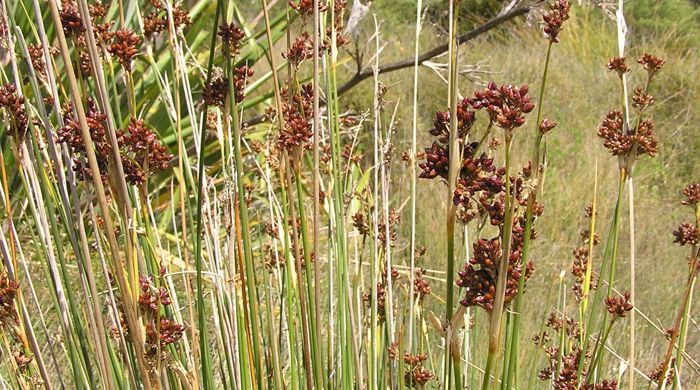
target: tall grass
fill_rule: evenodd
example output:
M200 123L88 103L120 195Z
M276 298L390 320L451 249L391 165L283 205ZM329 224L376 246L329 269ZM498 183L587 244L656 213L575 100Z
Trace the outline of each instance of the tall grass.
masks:
M668 333L658 326L644 290L650 287L641 270L647 257L644 215L656 195L645 182L673 169L642 158L645 153L666 160L663 138L657 143L649 121L674 95L662 89L674 64L646 54L630 75L631 57L607 63L620 80L609 82L603 68L609 49L581 50L581 45L615 46L591 36L597 28L612 36L598 11L561 0L550 5L518 6L464 33L461 1L450 1L447 34L433 47L440 26L431 27L422 1L415 2L415 22L410 21L410 56L396 61L395 26L358 2L316 0L176 3L168 0L103 4L85 0L3 2L0 24L5 55L0 75L2 206L0 297L0 381L9 388L296 389L630 388L635 384L658 388L680 388L698 381L693 299L698 270L698 187L691 185L682 192L693 219L674 230L675 242L690 250L681 285L665 290L673 322ZM615 99L603 102L623 109L607 115L598 132L614 158L599 156L603 168L574 179L564 158L576 160L564 144L580 125L569 107L586 96L562 96L567 56L573 52L596 65L591 73ZM590 201L573 266L557 264L556 240L573 233L565 213L543 213L543 203L558 211ZM495 75L479 67L464 68L482 49L501 61L521 49L526 61ZM629 258L633 295L618 291L629 279L618 272ZM536 22L536 33L528 32L517 17L526 14ZM392 82L411 67L412 87ZM623 225L625 189L629 198L629 231ZM602 254L597 253L598 231L608 234ZM474 76L505 80L504 84L474 82ZM642 83L629 104L627 84ZM657 351L645 359L636 341ZM594 189L584 197L572 190L586 186ZM623 238L631 240L629 253L618 245ZM627 331L624 343L611 342ZM661 88L654 105L649 95ZM676 53L676 61L693 61ZM578 33L591 41L571 39ZM498 40L511 33L511 43Z

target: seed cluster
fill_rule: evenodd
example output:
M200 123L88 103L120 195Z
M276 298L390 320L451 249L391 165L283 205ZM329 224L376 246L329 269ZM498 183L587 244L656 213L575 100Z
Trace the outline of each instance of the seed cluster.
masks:
M168 163L173 157L160 142L154 132L143 121L132 118L127 128L117 131L117 141L120 151L121 162L124 170L126 180L133 185L140 185L144 183L147 176L168 168ZM62 143L67 143L72 149L75 154L73 169L81 180L87 180L91 178L93 173L90 168L86 166L82 160L87 155L79 121L74 115L72 105L67 105L63 111L64 126L57 133L57 142ZM105 122L107 118L98 108L94 100L88 99L87 103L86 118L94 147L99 173L103 181L107 181L108 167L110 159L111 147L106 136Z
M232 22L229 24L225 23L219 27L217 35L221 37L222 41L223 52L225 56L229 55L233 57L239 54L239 50L243 40L245 39L245 32L241 29Z
M148 357L155 360L157 352L168 345L179 341L187 327L178 323L162 314L166 307L170 306L172 303L169 292L163 287L155 287L153 276L141 276L139 281L140 287L140 294L138 300L139 306L145 318L146 324L146 340Z
M169 15L162 1L158 0L151 0L150 2L154 10L144 17L144 24L143 28L145 35L150 36L158 34L166 30L169 24ZM183 9L181 5L172 4L171 9L173 24L176 30L180 30L186 26L190 26L192 22L187 12Z
M17 93L17 90L14 84L6 83L0 87L0 107L3 108L6 114L9 119L10 125L8 129L8 134L15 138L18 144L23 141L28 129L28 117L24 108L25 98Z
M294 93L287 88L282 91L283 104L282 105L282 113L284 120L284 127L279 134L278 143L278 147L283 150L291 151L299 147L305 148L309 146L308 142L313 135L312 121L313 117L313 106L314 90L312 84L304 84L298 92Z
M544 29L545 34L552 43L559 43L559 35L562 29L563 23L569 18L570 4L568 0L557 0L551 4L548 12L543 15L543 19L545 24Z
M605 302L608 312L612 314L613 320L617 318L622 318L626 317L628 312L630 312L634 307L630 302L630 298L631 296L629 291L626 291L623 296L618 296L606 297Z
M647 72L647 79L645 88L636 88L632 98L633 106L636 110L637 118L634 126L626 122L624 115L620 110L612 110L606 114L598 130L598 136L603 139L604 147L608 149L612 155L633 161L638 156L646 154L651 157L655 156L657 152L658 141L654 131L655 124L651 118L645 118L645 111L656 102L654 97L648 93L649 87L652 79L662 67L665 60L645 53L638 61ZM607 65L608 69L615 72L621 77L630 70L623 57L617 57L609 60Z
M492 312L499 273L499 265L502 260L502 251L500 237L489 239L481 239L473 244L473 255L458 274L457 285L466 289L465 296L460 303L466 307L475 306L481 307L488 312ZM523 266L520 261L522 255L519 241L514 235L513 240L514 249L509 257L509 261L506 284L505 297L505 304L509 303L516 297L520 277L523 270ZM528 262L524 269L526 281L534 270L533 262Z
M19 286L18 282L12 279L11 280L5 272L0 275L0 326L10 325L11 326L17 323L18 319L18 315L15 306L15 300Z
M109 53L116 57L119 63L123 66L126 71L130 72L132 69L132 61L134 57L138 52L138 46L141 42L141 38L137 36L135 32L131 30L122 28L116 31L113 35L113 42L107 49Z

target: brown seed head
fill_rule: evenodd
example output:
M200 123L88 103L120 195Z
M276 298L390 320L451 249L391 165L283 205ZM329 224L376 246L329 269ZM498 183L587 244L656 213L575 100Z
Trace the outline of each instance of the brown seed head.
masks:
M545 24L544 31L552 43L559 43L559 35L562 29L563 23L569 18L570 4L568 0L555 0L550 6L550 10L543 15L543 19Z

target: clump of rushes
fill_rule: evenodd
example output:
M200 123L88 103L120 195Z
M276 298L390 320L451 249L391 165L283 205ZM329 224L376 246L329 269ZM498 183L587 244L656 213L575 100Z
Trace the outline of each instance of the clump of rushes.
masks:
M671 383L676 375L680 377L685 348L686 338L690 314L690 303L700 268L700 183L694 183L684 187L683 194L685 199L681 201L681 205L688 206L692 211L693 221L682 222L677 229L673 231L673 242L679 246L689 248L688 265L688 275L686 283L672 327L667 330L667 335L669 342L666 352L661 362L649 375L652 380L661 386L665 379L667 383ZM676 349L676 357L672 356Z
M430 132L436 139L430 148L425 149L425 161L418 165L423 171L419 177L427 179L441 178L447 180L454 174L456 179L452 199L459 220L466 224L473 220L486 221L498 228L498 235L490 239L480 238L474 243L472 257L458 274L456 285L465 289L465 296L460 302L464 307L478 306L490 313L493 321L500 323L500 319L506 305L510 304L534 270L532 262L522 263L522 254L526 228L524 207L528 202L526 189L533 176L532 168L528 163L517 177L510 177L510 147L515 131L526 123L524 115L534 110L534 104L530 101L528 86L498 85L490 82L485 89L475 91L473 95L456 103L456 118L451 118L451 111L437 112ZM502 129L505 141L505 166L496 166L493 158L481 151L494 126ZM488 387L490 372L497 351L498 337L495 332L489 343L489 358L483 386ZM475 130L479 110L485 112L488 119L479 142L468 142L469 137ZM459 154L456 174L450 171L450 142L452 130L456 132L455 140ZM541 204L533 203L534 216L540 216L544 210ZM528 229L529 240L537 236L532 229ZM454 123L457 128L451 129L449 123ZM542 129L554 127L547 123Z
M631 102L636 115L632 121L626 97L626 74L631 71L625 58L617 57L610 59L607 64L608 70L616 73L620 81L623 108L609 111L603 119L597 134L603 141L603 145L614 156L618 157L619 171L619 180L616 205L601 267L601 275L608 266L607 286L607 297L612 296L618 251L620 215L625 184L629 182L631 189L634 164L640 156L646 155L653 157L657 154L658 141L654 132L655 123L647 114L647 109L654 103L654 99L649 93L651 82L664 64L664 60L646 53L638 61L647 73L646 81L643 87L636 89ZM582 349L586 350L597 310L598 301L602 293L600 288L601 278L596 281L596 293L588 313L582 336ZM591 383L593 373L600 368L604 348L600 347L600 339L598 339L588 369L584 385ZM608 312L604 312L603 317L598 326L600 334L604 334L604 340L615 319L608 324ZM578 371L581 376L587 359L580 359Z
M6 115L9 120L10 125L7 131L16 141L19 145L23 141L28 129L28 117L24 105L25 101L24 97L18 94L15 85L7 83L0 87L0 105L4 110Z

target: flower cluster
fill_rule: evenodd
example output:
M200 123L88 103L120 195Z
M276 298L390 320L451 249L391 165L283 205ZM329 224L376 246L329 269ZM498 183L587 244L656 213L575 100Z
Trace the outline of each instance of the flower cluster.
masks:
M700 202L700 183L696 183L688 185L684 188L683 193L686 198L685 200L681 202L683 205L687 205L693 207L697 207Z
M486 151L479 152L481 143L466 141L475 123L477 111L484 110L489 116L489 128L494 125L503 128L507 137L511 137L514 130L525 123L524 115L532 111L534 107L528 95L528 86L497 85L490 82L485 89L476 91L473 96L462 99L456 105L455 129L450 128L452 112L448 111L436 113L430 133L438 139L424 153L425 161L418 166L423 170L419 177L430 179L438 177L448 180L450 155L449 144L451 131L456 131L455 136L460 156L453 199L459 220L465 224L477 218L488 219L491 225L499 227L501 232L507 229L512 229L511 253L507 254L508 268L506 287L506 305L516 296L521 274L527 281L533 270L532 262L525 265L521 263L525 218L516 214L511 227L505 227L506 168L497 166ZM465 306L479 306L490 312L493 305L500 263L503 257L501 235L491 239L482 239L474 244L473 256L459 273L457 285L466 289L465 297L460 303ZM527 204L526 191L532 176L532 166L528 163L518 176L509 178L512 183L511 194L517 205L523 206ZM553 121L546 119L540 125L540 131L544 134L556 126ZM542 205L534 201L533 217L541 215L543 211ZM536 238L536 233L532 230L530 239Z
M586 229L581 231L580 235L581 245L572 250L574 258L571 271L575 278L575 281L572 287L573 292L577 302L581 302L583 298L583 285L585 280L588 263L591 240L594 246L598 245L600 241L600 236L596 233L591 237L590 231ZM590 288L594 289L596 284L595 281L595 275L591 272ZM589 221L592 216L590 211L592 208L590 204L587 208L586 216Z
M117 132L117 141L120 151L121 161L127 181L133 185L139 185L145 182L147 175L166 169L172 156L158 140L156 135L143 121L132 118L128 127ZM62 143L67 143L72 149L75 154L73 169L78 175L79 179L86 180L91 178L93 173L81 160L86 156L86 152L79 121L74 115L72 105L67 105L63 111L64 126L57 133L57 142ZM86 118L91 138L93 142L99 173L103 181L107 179L109 159L111 147L107 139L105 124L107 117L98 108L93 99L88 99L87 103Z
M168 345L179 341L186 329L184 325L178 323L161 313L164 309L172 304L170 295L164 287L155 287L153 276L141 276L139 281L140 287L140 295L138 299L139 306L144 315L146 323L146 345L149 358L154 359L158 350Z
M369 223L367 219L363 213L358 211L358 212L354 214L352 218L353 220L353 225L360 235L367 236L370 232L370 227Z
M240 47L242 42L245 38L245 32L231 21L230 25L225 23L219 27L217 34L222 39L223 51L225 55L236 56L239 52Z
M638 61L648 73L647 82L645 88L636 88L632 97L633 105L637 111L636 125L632 128L625 120L623 113L618 110L612 110L606 114L598 130L598 136L603 139L604 146L615 156L633 161L638 156L646 154L653 158L656 154L658 143L654 130L655 125L652 119L644 117L645 110L653 104L655 100L653 96L648 93L649 86L652 78L664 64L664 60L646 53ZM615 72L621 77L630 70L623 57L617 57L609 60L607 65L608 69Z
M343 46L349 42L349 39L342 34L345 26L344 16L347 5L347 0L333 0L333 11L334 15L333 24L334 29L329 26L326 30L326 37L322 46L322 49L330 51L334 40L337 48Z
M626 59L623 57L614 57L609 60L607 64L607 68L611 71L616 71L621 78L625 73L630 72L630 69L626 63Z
M313 49L313 45L308 33L305 32L298 36L287 52L283 53L282 57L286 59L297 71L302 62L311 58L313 58L314 53Z
M400 222L400 214L393 208L389 210L388 221L388 225L386 221L380 222L377 227L378 231L378 235L377 239L379 243L380 247L386 249L387 240L391 247L394 247L395 243L397 239L397 228ZM388 232L388 238L386 237Z
M493 122L505 130L511 131L525 123L525 119L523 115L529 113L534 109L534 105L527 94L529 90L528 85L523 85L519 87L511 85L504 85L498 86L492 82L488 84L486 89L474 92L474 98L470 99L470 103L475 110L483 108L487 110Z
M428 282L424 277L426 270L423 268L419 268L414 270L414 293L418 298L422 300L426 296L431 294L431 288Z
M113 35L113 40L111 44L107 49L109 53L116 57L118 61L128 73L132 70L132 61L134 57L138 52L138 46L141 42L141 38L132 30L122 28L116 31Z
M46 62L44 57L43 48L43 44L39 43L37 44L33 44L29 43L27 47L31 60L34 71L44 80L46 76ZM50 55L57 53L57 49L51 45L48 50Z
M700 242L700 232L697 227L688 222L684 222L679 226L678 230L674 231L673 234L675 238L673 243L678 243L680 246L691 245L691 246L696 245Z
M548 360L548 366L541 370L538 375L541 380L546 381L552 381L552 388L558 390L574 390L579 389L578 374L578 363L582 353L578 347L574 347L569 353L561 355L559 347L553 346L545 349Z
M300 0L296 1L292 0L289 0L288 4L290 8L291 8L298 13L304 22L313 17L314 13L314 0ZM323 12L327 10L328 6L319 1L318 10L319 12Z
M693 246L700 244L700 228L695 224L688 222L683 222L673 234L674 236L674 242L682 246L688 245ZM700 207L700 183L694 183L686 186L683 190L683 194L686 199L680 202L683 205L691 206L697 213L697 208Z
M465 265L463 270L458 272L459 278L455 284L466 289L465 297L460 303L466 307L475 306L481 307L488 312L492 311L493 307L499 270L499 265L502 260L502 251L500 239L496 237L489 240L481 239L473 244L473 255ZM520 262L521 255L520 248L510 252L505 295L505 304L510 303L516 296L520 277L524 267ZM534 269L532 262L528 262L524 269L526 281L530 276ZM516 248L516 238L514 235L513 240L514 248Z
M57 133L57 141L60 143L67 143L72 149L75 155L73 169L81 180L89 180L92 176L94 172L82 162L82 158L86 156L86 150L78 118L74 114L72 104L68 104L63 109L63 113L64 127L60 128ZM107 118L98 108L96 103L93 99L88 98L85 113L90 135L94 145L96 159L99 169L98 173L104 182L106 180L109 155L111 149L106 137L105 122Z
M170 161L173 157L160 142L153 130L146 125L142 120L131 118L128 128L118 131L117 136L119 144L122 150L122 161L127 181L134 185L139 185L143 183L148 175L167 169Z
M211 80L204 85L202 93L202 99L207 106L217 106L223 109L226 103L226 99L229 91L229 79L220 73L213 76ZM236 95L236 102L241 103L245 98L245 89L250 78L254 75L254 71L247 66L239 66L234 69L234 80L233 82Z
M8 134L14 137L18 143L22 142L28 130L28 117L24 107L25 98L18 94L15 85L10 83L6 83L0 87L0 107L4 108L6 113L9 118L10 125L8 129Z
M550 10L543 15L543 19L545 24L544 31L551 43L559 43L559 35L562 29L563 23L569 18L570 4L568 0L556 0L550 6Z
M154 11L148 14L144 18L144 32L147 36L161 33L167 29L169 24L169 16L164 4L159 0L151 0ZM192 22L187 13L180 5L175 5L173 4L171 8L171 12L175 29L179 29L192 24Z
M412 354L405 352L403 357L404 371L404 383L407 388L412 388L423 389L426 383L435 378L435 375L423 366L428 357L426 354ZM397 360L399 357L398 342L395 342L388 347L388 355L391 360Z
M282 92L283 103L282 107L284 122L284 127L280 133L278 140L278 148L290 151L299 147L306 147L309 140L313 135L312 123L313 115L313 106L314 90L312 84L304 84L298 92L292 94L287 87Z
M631 311L634 307L630 302L630 292L626 291L623 296L616 296L608 297L604 300L607 307L608 312L613 315L613 320L617 318L623 318L627 316L627 313Z
M645 70L647 71L649 79L650 79L662 68L665 63L665 60L656 56L646 53L642 57L638 59L638 63L642 65Z
M376 288L376 295L377 313L380 320L384 320L386 315L385 302L386 304L386 294L387 292L383 282L378 282ZM364 293L362 298L367 308L372 308L373 297L371 293L372 292Z
M15 299L19 285L15 280L9 278L5 272L0 275L0 326L9 325L10 323L16 324L18 320L18 316L15 307Z
M59 12L63 29L65 34L71 36L77 36L82 34L86 31L80 14L77 5L74 0L61 0L61 8Z
M604 147L610 151L612 155L626 157L631 155L636 156L646 154L653 158L656 155L658 142L653 130L655 125L651 119L640 121L636 131L632 132L628 132L625 130L623 114L618 110L614 110L607 113L598 130L598 136L604 140Z

